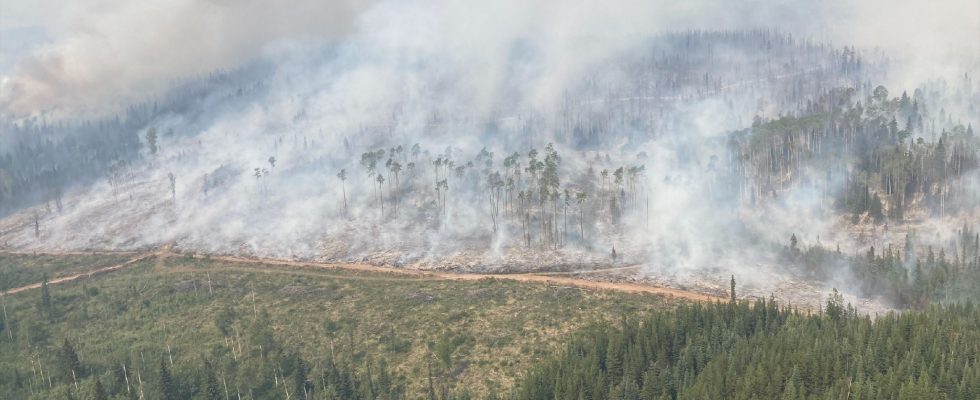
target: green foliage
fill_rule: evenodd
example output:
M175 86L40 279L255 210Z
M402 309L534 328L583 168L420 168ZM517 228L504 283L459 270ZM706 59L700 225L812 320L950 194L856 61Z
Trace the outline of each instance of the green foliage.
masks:
M165 359L161 357L159 365L159 380L160 398L163 400L178 400L180 397L178 386L170 372Z
M757 196L769 196L793 185L823 182L844 186L836 197L837 210L853 214L853 221L858 222L866 218L871 222L903 221L908 207L916 198L916 204L936 215L947 215L958 210L972 209L976 204L971 185L962 180L980 165L980 139L973 134L972 127L949 122L942 132L932 132L933 142L920 136L914 141L909 138L926 133L922 121L929 116L924 108L906 96L888 99L888 89L878 86L873 96L864 100L864 107L853 88L836 88L825 93L797 116L783 116L770 120L757 119L750 130L733 136L730 146L735 171L743 171L731 182L752 189ZM898 130L896 118L907 122L904 130Z
M843 297L835 287L829 296L827 302L825 309L825 313L831 320L836 321L840 320L845 314L845 309Z
M933 303L980 301L980 236L965 225L957 234L953 246L954 258L947 257L943 248L936 255L934 247L928 246L924 249L917 244L914 235L908 235L903 250L889 246L880 249L871 246L865 254L849 255L816 245L799 252L784 251L783 259L807 277L819 280L826 280L844 271L850 272L852 285L862 293L879 295L898 307L923 308Z
M108 400L109 398L108 394L105 388L102 383L100 378L96 377L96 378L93 390L92 398L95 400Z
M732 275L730 283L730 300L732 303L736 302L737 297L736 296L736 283L734 275Z
M223 335L228 336L231 334L231 329L237 318L237 315L230 305L226 305L215 315L215 326Z
M448 369L452 367L452 354L455 349L455 344L452 339L451 335L447 332L441 336L435 347L435 352L439 360L444 368Z
M83 372L80 361L73 347L66 338L58 354L58 360L61 371L62 378L66 381L75 381L73 380L84 378Z
M225 398L225 385L230 398L284 398L287 390L293 400L305 389L310 398L420 398L427 394L427 363L432 360L434 393L441 398L477 398L489 392L506 393L529 364L543 356L576 327L621 314L634 315L664 306L666 300L656 296L574 291L574 295L543 285L498 281L453 282L424 280L389 274L227 263L213 260L173 257L138 262L126 269L75 282L48 286L51 299L59 314L53 321L38 313L39 288L3 297L9 315L8 326L0 336L0 398L63 398L66 391L79 399L92 398L97 378L110 399L160 399L168 392L180 398ZM75 268L85 270L88 257L77 257ZM45 372L44 386L35 374L40 362ZM440 362L437 347L449 356L449 363ZM8 269L32 268L35 263L25 262ZM76 364L77 390L69 371ZM207 289L207 273L212 279L213 293Z
M128 255L111 255L107 254L77 255L68 258L48 255L0 254L0 290L4 290L36 283L42 281L45 275L50 279L58 278L77 273L97 269L122 263L132 257Z
M44 275L40 290L40 297L39 308L42 314L45 318L52 319L54 318L54 307L52 302L51 297L50 291L48 285L48 280L47 275Z
M625 321L617 328L597 325L575 336L560 354L551 356L532 368L518 387L516 399L723 399L790 399L821 398L896 399L974 398L980 389L980 372L972 365L980 354L980 309L971 305L931 308L927 311L885 315L873 320L842 309L836 316L804 314L760 299L754 303L692 305L653 314L641 322ZM830 301L838 308L836 295Z
M207 400L218 400L222 399L221 390L215 373L215 369L211 362L206 359L203 368L203 372L205 375L205 382L204 395Z

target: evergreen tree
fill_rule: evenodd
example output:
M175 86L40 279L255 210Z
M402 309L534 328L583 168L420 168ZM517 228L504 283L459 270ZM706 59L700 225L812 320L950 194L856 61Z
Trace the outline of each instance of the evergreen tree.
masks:
M159 375L160 395L162 400L179 400L180 398L177 385L168 368L165 359L160 358Z
M42 311L43 316L50 320L54 318L53 305L49 288L48 283L48 278L46 272L43 277L41 288L41 301L39 306Z
M222 400L221 392L217 378L215 374L214 368L210 361L205 360L204 364L205 382L205 389L204 393L207 400Z
M736 295L736 282L734 276L734 275L731 276L730 287L730 302L735 303L737 298Z
M109 398L108 394L99 377L96 377L93 393L93 400L108 400Z
M58 358L61 366L63 378L65 381L72 382L79 380L83 377L81 364L74 348L66 338L63 343L62 347L59 349Z
M295 369L293 373L294 385L294 391L298 399L306 400L309 396L309 392L311 388L307 376L307 367L302 359L297 356L297 359Z
M156 155L158 150L157 143L158 136L156 128L152 127L147 130L146 136L147 146L151 155Z

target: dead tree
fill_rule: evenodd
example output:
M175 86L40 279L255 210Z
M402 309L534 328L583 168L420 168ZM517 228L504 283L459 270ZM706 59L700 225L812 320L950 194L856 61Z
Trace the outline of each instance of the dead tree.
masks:
M175 188L175 183L176 179L174 174L172 172L168 172L168 177L170 185L170 189L172 196L172 201L175 205L176 203Z

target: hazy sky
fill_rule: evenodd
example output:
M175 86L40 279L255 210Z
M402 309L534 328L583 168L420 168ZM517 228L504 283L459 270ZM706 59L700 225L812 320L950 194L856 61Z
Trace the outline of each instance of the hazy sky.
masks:
M482 2L439 0L430 2L353 0L139 0L0 0L0 113L28 113L39 109L92 107L105 102L139 99L164 88L176 78L232 67L260 55L268 46L290 40L341 40L346 34L379 28L363 22L365 15L418 11L430 13L435 32L464 37L476 46L502 38L524 35L641 35L686 28L776 28L842 45L847 44L883 48L895 53L915 51L914 62L896 76L903 84L924 76L947 72L952 66L980 59L980 0L880 0L774 1L752 0L638 1L547 0ZM414 28L409 24L400 36L412 37ZM489 26L482 21L493 18Z

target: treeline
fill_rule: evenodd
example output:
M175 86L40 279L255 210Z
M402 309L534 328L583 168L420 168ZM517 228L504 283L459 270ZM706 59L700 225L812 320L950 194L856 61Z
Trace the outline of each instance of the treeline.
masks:
M814 399L835 398L871 399L976 398L980 393L980 307L965 303L869 317L859 314L834 290L821 313L803 312L777 304L773 299L736 300L734 277L730 302L682 305L668 310L657 310L640 319L623 319L618 323L594 325L572 335L566 345L533 365L511 390L478 394L485 399L756 399ZM423 398L433 400L469 399L478 397L465 390L451 390L452 336L446 335L430 346L425 367L406 371L393 370L384 360L384 355L369 355L343 320L323 324L330 345L304 352L286 342L297 343L296 333L276 325L268 312L260 308L224 306L205 319L187 323L211 322L224 340L188 353L189 343L172 345L164 340L127 349L115 343L89 344L82 353L76 349L71 329L59 330L69 337L52 336L53 324L88 324L100 310L72 309L72 299L52 296L44 285L35 296L36 313L26 319L23 312L15 325L0 325L4 346L19 355L5 360L0 372L0 392L4 398L43 399L384 399ZM141 329L141 322L117 320L104 329ZM401 338L381 336L386 352L399 352ZM125 301L105 297L106 309L125 314ZM82 289L77 296L100 296L95 287ZM167 307L179 307L181 303L154 297L153 302L170 302ZM409 386L423 386L422 392L406 393ZM130 285L124 291L135 294L141 289ZM242 290L235 297L248 297L248 291Z
M100 320L100 313L146 312L152 301L166 303L166 307L179 307L188 299L154 298L126 304L140 296L138 287L130 286L125 289L125 299L107 296L97 288L83 286L81 291L68 295L52 293L46 276L29 304L17 304L20 318L8 318L8 300L4 300L0 331L0 345L18 356L5 358L0 373L0 398L23 399L68 399L121 400L154 399L167 400L190 399L222 400L237 399L337 399L392 400L409 398L407 389L411 383L403 372L389 367L383 355L374 354L363 344L365 332L357 332L355 319L347 316L338 321L328 319L321 334L331 337L330 345L312 351L297 342L290 332L283 332L270 313L254 304L241 308L226 303L203 321L213 325L224 341L217 344L201 344L192 351L187 351L193 344L161 341L129 348L111 343L90 344L84 353L76 350L72 327ZM411 371L415 378L424 379L427 397L433 399L470 399L469 391L452 389L449 377L456 337L446 334L430 346L426 371ZM412 342L392 335L382 334L383 347L394 354L405 352ZM89 298L99 298L104 305L102 311L80 306ZM130 321L104 329L144 329ZM198 322L179 320L177 324Z
M754 199L773 196L792 185L806 185L834 198L838 211L852 214L853 221L903 221L909 208L921 207L938 216L976 207L974 188L959 179L980 166L980 144L971 124L954 123L944 109L937 113L926 109L924 93L917 89L911 97L906 92L891 98L886 88L878 85L862 99L855 88L834 89L808 105L799 116L785 116L769 121L757 119L752 128L736 136L731 147L732 168L740 183L739 190L743 198Z
M398 379L384 362L356 364L347 359L327 357L312 365L296 352L282 352L245 362L226 360L218 364L208 359L175 363L164 354L150 362L135 358L123 360L114 365L81 362L71 343L66 339L51 358L54 363L45 365L41 355L32 355L30 370L13 369L2 373L3 381L0 391L16 398L53 398L102 400L115 399L158 399L167 400L190 399L225 400L232 398L263 399L406 399L403 379ZM440 393L448 393L444 388Z
M730 31L690 31L651 37L644 45L590 66L591 70L571 82L559 107L546 110L514 108L515 100L497 106L505 113L516 116L514 124L479 117L485 134L497 139L529 148L536 131L553 130L556 142L571 149L601 149L628 139L633 143L641 143L653 135L677 130L676 102L721 97L730 105L742 104L747 92L760 92L782 109L791 110L827 85L858 83L867 64L853 48L840 49L769 30L738 30ZM0 121L0 133L6 138L0 151L0 214L44 202L57 203L67 188L87 184L98 178L119 179L140 157L140 149L151 147L145 140L147 130L157 127L162 143L167 134L193 135L207 128L210 120L227 116L223 111L240 109L243 101L253 101L268 91L264 82L272 77L270 63L262 63L187 81L158 100L130 105L121 115L102 119L50 121L40 118ZM446 121L474 121L473 116L435 109L426 129L432 135L453 134L460 126ZM392 127L400 124L401 110L391 110L393 121L383 118L373 127L349 135L390 137ZM169 126L162 116L177 116L181 125ZM520 49L528 58L537 49ZM608 75L625 78L613 80L601 78ZM407 119L415 122L419 116L410 114ZM305 118L305 111L300 111L296 118Z
M46 212L61 211L63 194L72 188L90 184L100 179L107 179L112 185L129 178L134 167L142 158L141 150L156 152L156 142L152 146L145 140L147 131L157 129L150 126L166 115L180 115L187 126L193 126L215 116L215 112L232 104L265 91L259 77L262 66L250 66L232 71L215 73L205 77L190 79L155 101L137 103L127 106L120 115L97 119L75 119L51 121L38 117L16 120L6 118L0 119L0 177L0 217L21 208L46 203ZM187 133L161 127L155 135L162 141L167 137Z
M269 314L263 311L255 315L239 316L227 308L217 315L215 323L225 336L226 345L213 347L200 358L177 357L169 345L111 352L110 356L93 354L82 360L69 339L62 339L59 346L55 346L46 326L59 317L45 286L38 304L39 320L30 319L16 328L18 341L31 350L21 366L0 370L0 392L9 398L40 399L60 398L105 400L110 399L205 399L209 400L250 399L405 399L405 379L391 370L383 360L375 361L365 358L352 341L339 340L336 348L325 349L316 359L304 359L298 351L283 345L275 333ZM449 393L445 385L430 384L433 393ZM13 327L0 325L0 333L7 335Z
M587 150L607 149L627 143L638 145L660 135L683 134L685 130L698 128L689 125L685 104L702 106L705 99L719 100L730 117L755 112L762 103L784 112L793 112L829 87L860 85L877 67L879 60L867 60L853 48L839 48L771 30L694 31L665 34L651 38L636 48L631 48L590 65L582 75L570 81L564 90L562 102L553 109L526 109L519 100L497 105L503 112L515 116L510 122L491 120L486 123L486 136L528 146L538 131L553 131L554 140L564 147ZM463 115L442 114L433 122L441 122L465 119ZM732 126L746 126L750 121L733 121ZM442 133L438 123L430 128L438 135ZM453 126L445 133L451 136L457 127ZM536 49L520 49L532 54Z
M366 202L376 210L366 216L384 221L406 214L416 217L420 213L438 224L448 212L481 213L486 216L487 233L494 233L503 230L513 233L519 232L519 244L528 247L537 246L557 248L572 242L586 243L599 226L615 226L621 224L623 216L632 211L637 216L644 209L647 194L643 183L645 154L637 152L634 164L616 164L604 153L585 154L589 166L580 171L562 166L562 156L552 143L540 150L531 147L526 153L514 152L502 157L484 148L471 158L450 147L436 154L415 144L410 147L400 145L388 149L382 148L361 153L358 173L344 169L335 174L341 183L339 190L346 215L349 196L346 184L347 179L356 179L373 187Z
M980 368L975 364L980 351L980 308L970 305L931 308L926 312L891 313L874 319L858 315L834 292L823 314L809 314L782 307L771 300L717 304L680 306L676 310L657 313L641 321L623 321L618 328L600 326L576 335L560 354L551 357L534 367L517 389L516 399L794 399L980 399Z
M790 265L795 265L805 276L823 281L843 280L854 283L854 289L866 295L881 296L897 307L923 309L934 303L955 303L980 301L980 235L967 226L957 231L952 243L944 246L923 246L914 234L907 234L904 247L889 246L882 248L870 247L865 253L850 255L818 245L806 248L799 248L794 235L789 246L782 248L782 258Z

